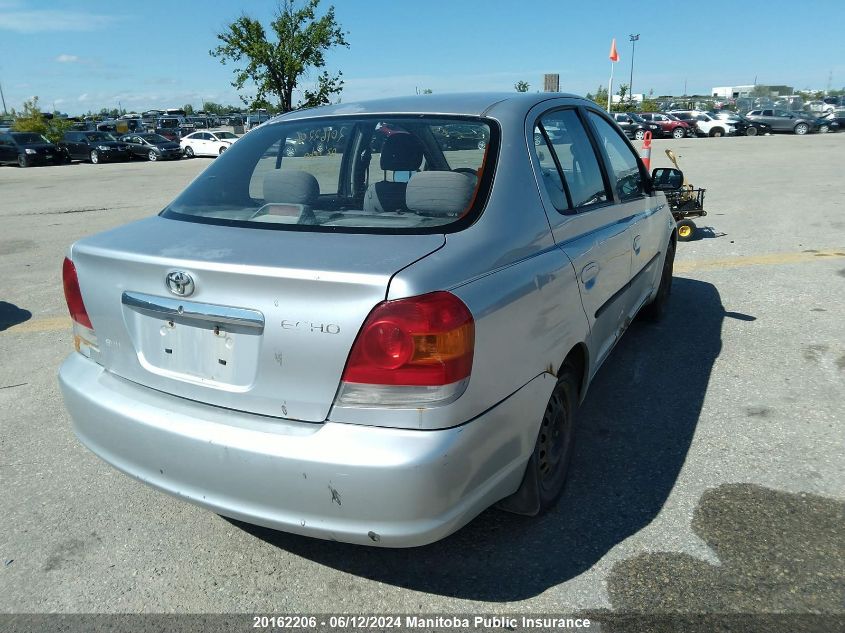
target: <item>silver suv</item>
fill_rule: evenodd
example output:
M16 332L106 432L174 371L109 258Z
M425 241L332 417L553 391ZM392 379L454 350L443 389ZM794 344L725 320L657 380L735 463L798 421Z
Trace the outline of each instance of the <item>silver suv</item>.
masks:
M219 157L158 215L78 241L69 248L63 268L65 293L74 325L75 349L60 369L61 388L79 440L107 462L146 483L227 516L281 530L363 544L397 547L425 544L449 535L493 503L522 514L536 514L553 505L566 480L577 410L595 374L638 311L658 319L670 294L676 234L669 208L630 143L604 111L588 100L566 95L475 94L433 96L339 105L288 113L250 132ZM326 127L337 132L331 153L289 156L284 148ZM488 140L482 147L439 143L438 132L456 123ZM680 183L682 175L669 173L664 180Z

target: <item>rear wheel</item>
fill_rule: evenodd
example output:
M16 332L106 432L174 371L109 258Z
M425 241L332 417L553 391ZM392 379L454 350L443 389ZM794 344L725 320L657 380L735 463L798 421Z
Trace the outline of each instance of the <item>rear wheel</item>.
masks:
M798 123L794 129L794 133L798 135L803 135L807 134L809 130L809 126L805 123Z
M746 135L749 136L756 136L758 132L756 127L750 126L746 129Z
M533 453L528 462L520 488L512 495L499 502L498 508L514 513L532 516L548 511L561 495L565 485L574 442L574 426L578 400L579 374L574 364L567 361L561 371L542 418Z
M819 133L823 133L821 134L827 133L830 131L829 126L826 124L822 124L819 128Z
M689 241L693 238L696 228L696 226L694 222L690 220L683 220L677 223L678 241Z
M21 154L18 155L17 163L19 167L24 168L29 167L29 162L25 155Z
M674 139L683 139L685 135L685 133L684 128L681 127L677 127L673 129L671 134Z
M92 164L97 164L99 161L99 156L97 151L96 150L92 150L89 157Z

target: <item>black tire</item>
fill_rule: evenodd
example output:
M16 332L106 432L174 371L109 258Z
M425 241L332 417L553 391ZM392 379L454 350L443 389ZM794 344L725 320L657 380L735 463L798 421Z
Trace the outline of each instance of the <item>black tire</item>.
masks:
M806 135L809 131L809 126L805 123L798 123L794 128L794 133L797 135Z
M189 158L193 158L194 156L194 152L191 146L186 146L184 150L184 153L185 157Z
M821 124L819 127L818 132L822 134L827 134L830 130L829 126L826 124Z
M295 157L296 155L296 148L294 145L286 144L284 148L283 153L285 157Z
M222 146L219 151L218 155L222 155L226 150L226 146Z
M696 230L696 226L694 222L690 220L682 220L677 223L677 229L678 241L682 241L684 242L692 240Z
M677 127L672 130L671 135L674 139L679 140L684 138L686 133L683 127Z
M154 150L150 150L148 154L148 157L149 161L157 161L158 159L158 155Z
M30 164L28 160L24 154L19 154L18 156L17 163L20 168L25 168L30 166Z
M635 140L636 140L640 141L644 139L645 133L643 130L637 130L634 135Z
M99 156L97 151L92 149L89 155L89 159L92 164L98 164L99 162Z
M534 468L538 486L539 495L540 515L552 507L563 492L573 451L575 414L577 409L579 385L578 374L574 365L568 363L564 365L543 416L533 455L529 461L528 468Z
M746 132L745 132L747 136L756 136L758 133L757 127L749 126L746 130Z
M709 135L711 137L721 137L725 135L725 133L724 129L717 127L710 130Z
M656 295L652 301L642 308L640 315L647 320L653 322L657 322L661 320L665 314L671 292L673 276L673 267L676 249L674 241L670 240L668 244L659 286Z

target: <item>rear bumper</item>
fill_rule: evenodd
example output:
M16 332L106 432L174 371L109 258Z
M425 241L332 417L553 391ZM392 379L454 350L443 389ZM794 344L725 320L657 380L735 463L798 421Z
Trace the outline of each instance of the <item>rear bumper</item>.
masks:
M452 533L495 502L517 490L533 447L542 412L554 379L540 376L484 415L458 427L433 432L335 423L304 423L235 412L167 395L116 377L80 354L72 354L60 368L59 381L78 438L93 452L112 465L143 482L226 516L284 531L359 544L393 547L422 546Z

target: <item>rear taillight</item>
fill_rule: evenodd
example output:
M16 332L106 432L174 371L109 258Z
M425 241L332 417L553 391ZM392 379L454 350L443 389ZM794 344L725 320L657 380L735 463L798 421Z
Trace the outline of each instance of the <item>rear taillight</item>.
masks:
M74 342L76 350L91 358L93 352L98 352L97 341L93 327L83 301L75 266L69 258L65 258L63 263L62 272L65 297L73 324Z
M399 407L440 404L457 399L465 389L472 367L474 343L474 320L466 305L452 293L435 292L417 297L384 302L375 307L364 323L353 346L343 376L337 404L357 406L392 406Z
M62 269L64 290L66 300L71 318L76 322L90 329L94 329L91 323L82 299L82 298L75 266L69 258L65 258Z

